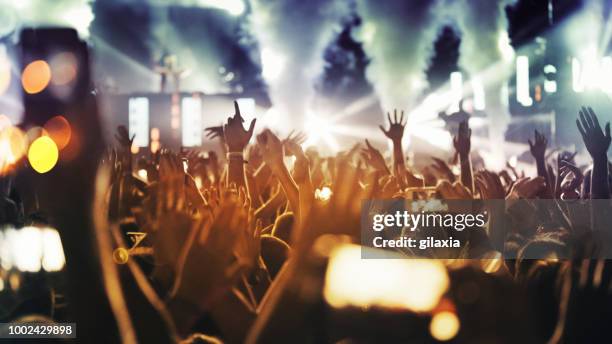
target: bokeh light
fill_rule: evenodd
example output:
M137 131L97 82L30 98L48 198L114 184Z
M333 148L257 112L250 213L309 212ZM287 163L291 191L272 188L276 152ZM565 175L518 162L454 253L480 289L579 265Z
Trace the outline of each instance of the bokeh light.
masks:
M64 116L58 115L48 120L43 127L49 137L51 137L58 147L61 150L67 146L70 140L71 136L71 129L70 125L68 121Z
M6 92L10 85L11 79L11 65L6 53L5 48L0 51L0 95L2 95Z
M431 320L429 329L431 334L433 338L439 341L447 341L455 337L459 330L460 326L460 322L456 314L452 312L447 311L443 311L435 314Z
M9 117L3 114L0 114L0 130L2 130L8 127L12 126L12 122Z
M121 248L114 249L112 257L113 257L113 261L117 264L125 264L128 262L129 258L129 253L125 248L119 247Z
M31 272L37 272L43 269L49 272L59 271L65 266L65 257L59 233L56 229L48 227L41 228L34 226L30 226L19 229L15 229L10 227L6 228L0 232L2 254L0 254L0 262L3 269L8 270L15 268L20 271Z
M31 143L41 136L48 136L48 134L44 128L37 126L35 126L28 129L25 134L28 143Z
M22 85L26 93L33 94L39 93L45 89L49 83L51 79L51 70L49 65L45 61L41 60L36 60L27 65L24 70L22 74Z
M56 164L58 160L59 154L57 146L51 138L47 136L41 136L34 141L30 146L28 153L28 159L30 164L35 171L42 174L51 170Z
M416 312L428 312L434 309L449 286L449 278L443 265L437 260L414 259L361 259L362 246L354 245L341 245L332 251L329 262L324 290L324 297L330 305L339 308L347 306L366 307L376 306L394 309L405 309Z
M50 67L52 72L51 83L54 85L61 86L69 84L76 79L77 69L77 60L73 53L68 52L64 52L55 55L51 58L50 63Z
M59 271L65 266L65 257L61 241L60 236L56 229L50 228L45 228L41 230L43 250L42 265L43 269L48 272Z
M331 197L332 193L331 189L327 186L325 186L320 189L317 189L315 192L315 199L322 201L328 201Z
M13 164L24 156L27 147L25 135L18 127L8 126L0 131L0 172L3 174L10 170Z

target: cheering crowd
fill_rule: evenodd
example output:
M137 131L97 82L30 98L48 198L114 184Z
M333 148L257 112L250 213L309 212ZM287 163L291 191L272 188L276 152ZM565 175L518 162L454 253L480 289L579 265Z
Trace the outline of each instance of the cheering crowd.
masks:
M223 126L207 128L207 137L221 143L219 152L160 150L146 158L135 159L130 150L133 141L125 127L118 127L116 148L107 150L98 169L106 172L109 183L101 203L92 210L109 224L111 243L100 256L112 253L113 261L101 259L104 286L122 341L207 343L330 342L353 343L383 341L434 342L421 316L388 310L361 309L350 312L333 311L322 301L320 281L308 277L322 242L360 242L361 200L410 198L426 189L429 197L450 200L506 200L505 204L526 200L542 199L544 204L515 213L512 207L486 206L487 224L484 230L466 230L460 240L467 251L444 261L451 279L449 293L461 323L456 342L517 342L550 343L603 342L612 319L612 266L598 244L610 241L606 209L611 189L607 154L611 140L609 123L602 126L593 108L580 108L576 125L593 164L578 167L574 152L563 152L551 157L547 138L537 131L528 144L537 168L537 175L527 176L510 166L498 172L472 165L471 131L466 120L460 123L453 141L456 158L453 162L433 157L427 169L418 170L405 157L403 142L406 119L402 110L387 114L389 124L380 128L392 144L391 161L367 140L332 156L321 156L314 147L303 150L304 135L297 133L281 139L271 130L258 127L255 119L245 124L236 102L234 113ZM4 222L27 222L34 217L6 210ZM20 209L20 198L15 190L10 190L4 202ZM11 314L9 320L22 319L40 311L36 308ZM499 266L491 272L483 262L499 262ZM47 321L66 321L57 315ZM134 233L141 233L142 240L134 241Z

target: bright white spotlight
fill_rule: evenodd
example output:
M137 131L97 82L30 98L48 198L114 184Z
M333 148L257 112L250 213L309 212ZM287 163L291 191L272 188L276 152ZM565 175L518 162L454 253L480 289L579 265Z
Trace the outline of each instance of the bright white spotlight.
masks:
M498 44L498 49L500 52L504 61L511 61L514 57L515 53L514 50L511 45L510 42L508 35L506 31L503 31L499 33Z
M471 84L473 89L473 108L476 110L481 111L485 110L486 105L485 102L485 94L484 87L480 78L476 77L475 77L471 80Z
M202 143L203 124L202 126L202 99L199 97L186 97L182 98L181 113L181 118L182 142L182 146L189 147L200 146Z
M612 57L606 56L602 58L601 66L600 80L599 85L602 91L608 93L612 93Z
M14 231L11 242L11 248L14 262L18 270L28 272L38 272L41 268L41 260L43 253L43 244L40 230L35 227L25 227L21 229Z
M198 4L203 7L211 7L216 8L227 11L231 15L238 16L244 13L245 9L245 5L243 0L198 0Z
M65 263L65 258L61 241L59 234L56 229L50 228L45 228L41 230L43 249L42 266L47 272L60 271L64 267Z
M129 99L128 108L128 128L130 137L135 136L134 142L133 144L139 147L147 147L149 144L149 100L145 97L135 97Z
M527 56L518 56L516 60L516 93L517 101L524 106L530 106L534 103L529 93L529 60Z
M272 107L266 111L260 119L258 119L257 125L260 127L268 127L274 129L279 128L282 118L281 114L277 107Z
M451 112L455 112L459 111L459 104L462 99L463 95L463 78L461 72L452 72L450 75L451 95L452 103L450 110Z
M338 150L339 146L333 134L334 132L333 123L323 118L307 112L306 119L304 126L305 132L308 138L304 144L305 147L311 146L315 144L321 140L325 142L334 152Z
M76 29L81 36L87 37L89 34L88 30L90 25L94 18L93 12L89 4L86 4L76 7L69 8L63 11L62 18L64 22L69 25Z
M548 80L544 80L544 88L545 92L550 93L555 93L557 90L557 83L555 80L551 80L547 79ZM554 65L550 64L544 66L543 71L545 75L550 76L551 79L557 72L557 68Z
M281 74L284 68L285 62L285 57L275 52L270 49L263 49L261 52L262 76L267 80L274 80L278 78Z

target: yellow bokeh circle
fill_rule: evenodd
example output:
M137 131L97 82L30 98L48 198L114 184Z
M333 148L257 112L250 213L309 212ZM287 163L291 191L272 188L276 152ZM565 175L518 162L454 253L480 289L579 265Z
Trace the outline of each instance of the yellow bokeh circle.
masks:
M456 314L452 312L446 311L441 311L443 312L436 313L431 320L430 325L430 332L433 338L439 341L446 341L454 338L457 334L460 328L460 322Z
M42 136L33 141L28 150L28 159L30 164L35 171L42 174L51 170L57 163L59 155L57 146L51 138L47 136Z

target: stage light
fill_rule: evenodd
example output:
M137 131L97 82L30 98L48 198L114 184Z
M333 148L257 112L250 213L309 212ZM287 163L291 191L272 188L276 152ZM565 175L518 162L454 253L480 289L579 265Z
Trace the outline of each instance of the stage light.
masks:
M151 128L150 135L152 141L159 141L160 139L160 132L159 128L155 127L153 128Z
M612 93L612 57L608 56L602 57L601 68L601 73L599 73L600 81L600 86L601 90L607 93Z
M65 258L61 241L59 234L54 228L44 228L40 230L42 237L42 250L43 254L42 261L42 266L45 271L50 272L59 271L65 266Z
M42 136L33 141L28 150L28 160L33 169L37 172L42 174L48 172L56 165L59 156L58 149L54 141L47 136Z
M79 34L84 37L87 37L89 33L88 29L90 25L94 18L94 15L92 9L87 3L83 5L70 7L63 10L61 19L67 24L71 26L78 31Z
M544 66L543 71L546 77L546 80L544 80L544 91L547 93L555 93L557 90L557 82L553 79L557 72L557 70L555 66L550 64Z
M43 127L49 137L51 137L57 145L59 150L64 149L68 144L70 140L71 136L71 129L70 125L68 121L64 116L58 115L48 120Z
M11 64L6 52L6 49L4 45L0 45L0 96L4 94L10 86L11 78Z
M147 170L143 169L139 169L137 173L138 177L140 177L143 181L148 182L148 174Z
M527 56L518 56L516 60L516 93L517 101L522 105L527 107L532 105L533 101L529 93L529 60Z
M62 86L70 84L71 82L75 80L77 73L77 60L73 53L68 52L64 52L55 55L51 58L49 63L52 73L51 83L56 86Z
M582 67L580 62L576 57L572 58L572 87L574 91L575 92L579 93L583 92L585 87L584 83Z
M181 118L182 124L182 147L188 147L201 146L203 133L202 120L202 99L199 97L186 97L182 99L182 114Z
M330 256L323 293L326 300L331 306L339 308L347 306L364 307L376 306L397 309L405 309L417 312L428 312L434 309L449 286L449 278L442 263L436 260L404 259L361 259L362 250L367 248L356 245L343 245L334 249Z
M147 147L149 144L149 100L145 97L135 97L128 100L128 129L130 137L135 136L134 142L133 143L139 147Z
M455 112L459 111L459 104L463 97L463 77L461 72L452 72L450 75L451 95L450 93L451 99L451 104L450 111Z
M7 116L3 114L0 114L0 130L2 130L11 126L12 126L12 122L10 118Z
M243 0L198 0L198 5L205 7L212 7L224 10L230 14L234 16L238 16L244 13L245 9L245 5Z
M153 154L157 152L161 147L160 142L158 141L152 141L151 144L150 149Z
M45 61L41 60L37 60L28 64L23 71L22 76L22 86L26 93L33 94L39 93L45 89L49 83L51 79L51 70L49 66Z
M371 22L366 21L362 26L361 33L360 37L364 43L371 43L376 33L377 28L375 24Z
M498 49L500 52L504 61L512 61L515 55L515 52L513 48L510 43L510 41L508 35L506 31L503 31L499 33L498 44Z
M41 260L43 249L42 242L39 229L35 227L25 227L19 230L11 230L9 237L13 257L13 261L18 270L28 272L38 272L41 268Z
M283 71L285 63L285 57L275 52L270 49L263 49L261 52L262 76L267 80L275 80L280 76Z
M476 110L481 111L485 110L486 105L485 100L485 93L484 88L482 82L479 77L475 77L471 79L471 83L473 90L473 108Z
M25 272L39 272L42 268L48 272L53 272L61 270L65 264L65 258L61 241L59 234L55 229L46 227L44 228L29 226L17 230L13 228L8 228L0 232L0 248L2 248L0 255L0 262L3 269L8 270L15 268L20 271Z
M330 188L326 186L325 186L320 189L317 189L315 192L315 199L322 201L327 201L331 198L332 192Z
M460 328L460 322L456 314L452 312L446 311L442 311L434 315L431 320L429 329L431 334L433 338L439 341L447 341L455 337L458 332Z
M0 133L0 172L5 173L7 170L13 164L23 157L26 151L27 140L25 135L19 128L10 126L3 129Z
M325 118L310 113L306 113L306 120L304 125L305 133L308 138L304 144L305 148L318 143L321 139L333 152L339 151L339 146L335 138L334 133L333 123Z

